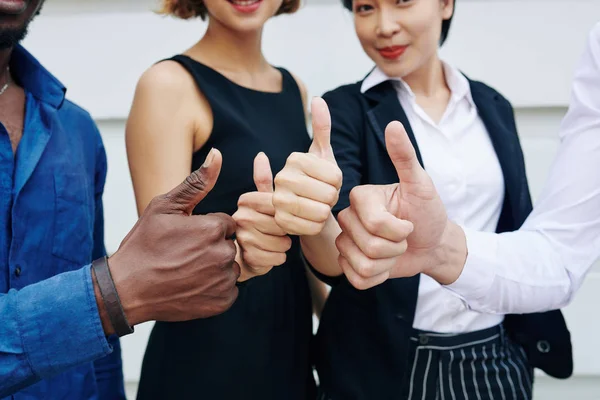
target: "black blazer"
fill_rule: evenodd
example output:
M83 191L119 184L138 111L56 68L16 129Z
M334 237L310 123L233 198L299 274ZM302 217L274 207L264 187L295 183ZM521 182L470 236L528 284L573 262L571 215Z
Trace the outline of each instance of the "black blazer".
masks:
M322 388L334 399L390 399L399 396L408 368L409 335L412 329L418 292L419 276L390 280L369 290L363 291L355 290L344 277L334 281L320 276L333 287L322 315L317 336L314 357ZM398 177L386 150L384 130L389 122L397 120L403 123L416 150L419 161L423 164L416 141L406 115L397 98L397 93L390 82L385 82L362 94L360 88L362 81L338 88L324 95L332 116L332 144L338 164L343 171L344 179L339 201L334 210L334 214L349 206L349 193L354 186L365 184L388 184L398 182ZM489 134L503 171L506 192L497 232L518 230L532 209L522 151L517 132L511 104L495 90L481 83L469 80L473 99ZM572 354L570 335L561 312L557 310L545 313L507 316L504 324L512 339L524 346L531 365L555 377L566 378L572 374Z

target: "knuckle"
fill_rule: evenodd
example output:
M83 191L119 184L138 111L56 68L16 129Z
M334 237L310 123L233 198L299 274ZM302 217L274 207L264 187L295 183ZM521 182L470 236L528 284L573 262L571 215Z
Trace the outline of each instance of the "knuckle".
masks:
M164 203L166 199L166 195L160 195L151 199L150 203L148 204L147 209L149 212L154 210Z
M354 186L356 187L352 188L349 194L350 205L351 204L355 204L358 200L359 202L362 192L361 194L362 191L360 186Z
M275 184L282 187L288 187L293 186L294 182L293 178L294 174L288 169L283 169L280 173L279 172L275 178Z
M331 208L326 204L324 204L320 203L316 212L316 216L317 220L316 222L322 223L327 221L329 217L331 210Z
M186 176L185 182L184 180L186 186L190 189L194 191L199 191L201 192L206 190L206 183L203 178L202 174L198 171L194 171L194 172L187 177Z
M335 182L335 186L338 190L342 187L343 181L343 174L340 168L338 167L333 170L333 180L331 181Z
M237 299L239 292L238 293L238 288L234 285L232 289L229 292L224 298L222 302L220 308L221 312L225 312L231 308Z
M399 251L403 254L407 251L408 247L408 242L405 240L399 244Z
M249 266L254 267L258 266L258 261L256 256L254 252L249 249L243 249L243 258L244 260Z
M288 162L292 165L297 165L301 164L305 156L304 153L296 152L294 152L290 154L288 158Z
M286 170L284 169L276 175L274 179L274 183L275 189L274 193L277 193L278 189L279 188L285 185L286 180L285 178Z
M233 220L237 223L235 224L238 225L244 220L244 209L242 208L238 208L234 214L232 216Z
M221 219L218 214L209 214L202 217L203 221L204 229L210 231L208 232L217 235L223 233L224 229L224 225Z
M281 229L286 230L288 222L287 220L286 213L276 211L274 218L275 222Z
M272 247L273 248L269 250L276 253L284 253L288 251L290 247L290 243L286 240L285 241L286 237L278 237L274 242Z
M289 187L292 181L289 170L284 168L283 170L278 173L275 177L274 182L276 188L279 187Z
M346 219L348 218L348 213L349 215L350 209L348 208L346 208L344 209L338 213L337 219L339 224L342 225L346 223Z
M259 276L263 276L270 272L272 270L272 266L267 266L269 267L251 267L252 271L253 274Z
M368 215L365 219L365 227L370 233L375 234L381 231L383 227L384 227L386 222L384 217L380 215Z
M250 198L250 193L245 193L241 195L238 200L238 207L244 206L248 205Z
M217 290L223 295L226 295L234 289L235 283L230 277L230 274L224 274L222 279L219 285Z
M250 214L247 209L243 208L241 208L236 211L236 213L232 216L237 226L245 227L246 226L250 223L251 223L252 219Z
M369 260L364 262L356 269L356 273L362 278L369 278L373 276L375 270L375 266L373 262Z
M335 244L337 248L341 255L345 254L344 253L344 244L343 246L344 240L344 236L345 234L343 232L337 236L335 240Z
M286 252L290 250L292 246L292 240L289 236L285 236L284 239L284 244L282 248L284 249L284 252Z
M372 258L376 258L381 252L381 246L379 241L375 239L371 238L366 242L364 252L367 257Z
M314 236L319 234L322 230L324 226L324 224L320 223L310 223L307 229L307 235Z
M275 266L279 266L285 263L287 259L287 257L285 253L279 253L274 257L274 261L273 265Z
M220 250L219 265L222 267L226 267L232 264L235 259L236 253L237 255L237 250L233 241L229 240L224 242L226 246L221 246L224 247Z
M332 188L328 190L324 197L325 202L331 206L329 207L333 207L337 202L339 197L339 192Z
M243 245L247 245L250 240L250 236L249 232L244 229L238 229L236 232L236 239L239 244L243 246Z
M276 190L273 194L272 197L272 202L273 206L277 209L285 209L285 208L287 204L286 199L287 197L285 193Z

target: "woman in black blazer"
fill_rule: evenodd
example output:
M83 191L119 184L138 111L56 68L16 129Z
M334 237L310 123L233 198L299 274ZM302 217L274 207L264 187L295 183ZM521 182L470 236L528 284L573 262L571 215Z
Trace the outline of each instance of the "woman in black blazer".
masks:
M344 5L353 12L356 32L363 48L376 65L362 81L335 89L323 96L331 113L331 145L336 159L327 156L327 110L313 102L313 115L321 122L322 132L316 131L313 147L322 151L290 157L286 166L277 177L274 201L277 222L287 232L300 235L305 257L332 288L320 322L315 355L322 399L528 399L532 398L533 368L538 366L552 376L565 377L571 375L572 361L569 334L560 311L516 316L492 315L472 311L450 290L422 273L410 278L390 279L368 290L357 290L342 273L335 244L340 228L333 216L326 218L322 207L331 205L334 216L350 205L351 190L358 185L381 185L398 183L398 176L386 150L384 129L393 120L402 122L422 164L432 178L451 219L469 229L496 232L518 229L532 209L522 154L511 104L496 91L482 83L471 80L438 57L438 47L447 37L455 5L453 0L344 0ZM336 161L344 177L337 203L331 199L336 189Z

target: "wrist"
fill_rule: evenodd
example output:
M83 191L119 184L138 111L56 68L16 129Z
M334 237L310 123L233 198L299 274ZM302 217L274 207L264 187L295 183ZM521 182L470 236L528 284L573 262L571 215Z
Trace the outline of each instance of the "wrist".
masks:
M108 316L114 331L118 336L124 336L133 333L134 330L127 319L116 287L109 266L107 257L102 257L92 262L92 268L98 289L103 301L105 312Z
M331 212L329 217L325 224L324 229L318 234L314 236L300 236L300 243L303 255L306 261L313 268L321 274L330 277L338 277L344 274L338 262L339 252L336 245L336 240L342 231L335 217Z
M93 287L94 289L94 293L98 309L99 314L104 332L106 336L110 336L110 335L114 334L114 330L104 304L104 301L100 292L94 271L95 270L91 269Z
M147 321L153 320L152 316L147 314L147 307L140 294L139 280L137 280L137 284L134 276L129 273L132 269L128 263L122 261L118 252L107 260L116 290L119 296L123 311L130 325L134 326Z
M466 263L467 253L466 237L464 232L461 227L451 221L447 221L446 226L442 235L439 243L432 253L435 261L430 263L433 267L422 272L434 279L442 285L449 285L455 282L460 276Z

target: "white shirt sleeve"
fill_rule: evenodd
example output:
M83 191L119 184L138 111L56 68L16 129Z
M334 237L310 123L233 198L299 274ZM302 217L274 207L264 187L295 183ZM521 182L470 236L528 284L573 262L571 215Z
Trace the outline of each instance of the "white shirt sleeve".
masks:
M593 29L575 74L569 109L560 127L560 146L547 182L531 214L519 231L499 234L474 231L464 228L467 240L468 256L463 272L456 282L445 287L461 297L471 309L482 312L503 314L540 312L560 308L568 304L593 264L600 256L600 22Z

